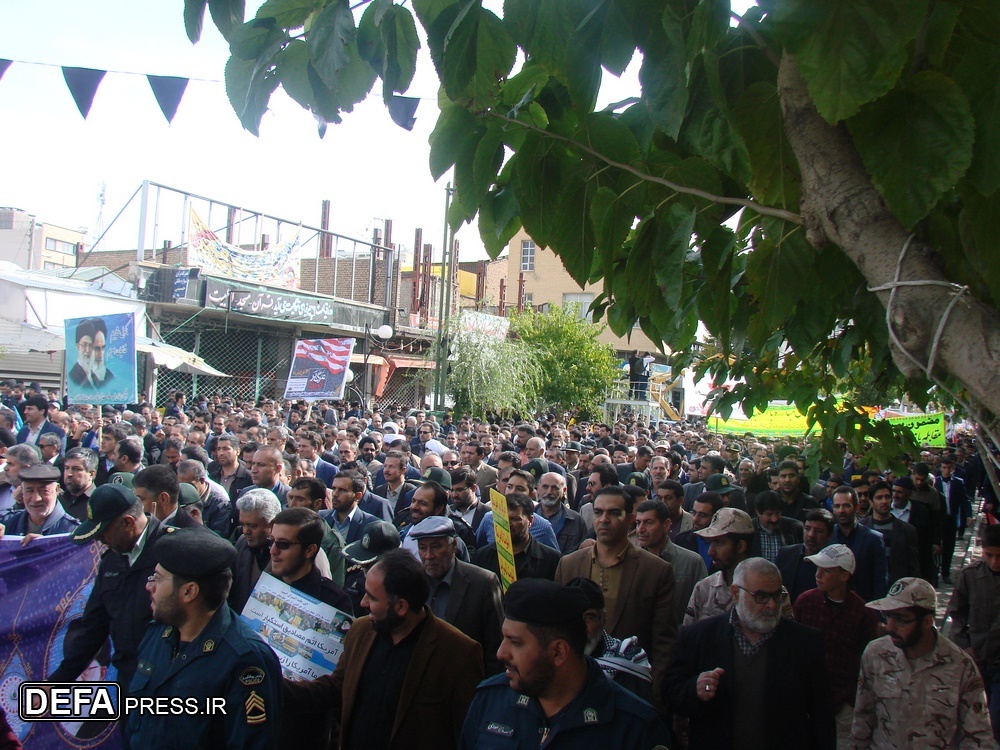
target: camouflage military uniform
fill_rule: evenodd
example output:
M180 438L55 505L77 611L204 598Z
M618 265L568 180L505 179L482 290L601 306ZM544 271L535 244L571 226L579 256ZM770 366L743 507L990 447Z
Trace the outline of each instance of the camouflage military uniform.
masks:
M983 682L972 658L943 635L937 634L935 647L929 654L911 661L885 636L871 642L864 651L855 708L855 716L848 747L852 750L885 750L953 748L996 748L989 719Z
M732 608L733 604L730 585L726 582L722 571L717 571L696 583L686 609L682 626L687 626L712 616L727 612Z

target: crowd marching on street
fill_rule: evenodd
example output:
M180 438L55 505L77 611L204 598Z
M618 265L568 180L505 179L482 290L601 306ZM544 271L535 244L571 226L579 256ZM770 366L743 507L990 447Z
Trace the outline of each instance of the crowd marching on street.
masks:
M803 444L792 439L723 436L683 423L626 418L610 424L551 414L483 418L394 405L373 411L356 402L248 402L227 395L171 393L163 405L75 406L37 385L6 381L0 411L0 536L19 536L26 547L53 533L106 546L83 615L72 622L48 681L75 681L103 651L128 696L225 698L225 713L173 716L130 714L115 727L125 748L341 748L345 750L515 748L687 748L701 750L996 748L1000 730L1000 524L996 524L996 495L971 435L953 434L948 446L905 457L909 472L899 474L846 452L837 465L806 467ZM263 573L353 617L334 673L309 680L284 677L277 655L240 615ZM490 491L505 495L515 581L504 589ZM649 363L635 351L630 362L633 394L645 395ZM21 746L0 709L0 750Z

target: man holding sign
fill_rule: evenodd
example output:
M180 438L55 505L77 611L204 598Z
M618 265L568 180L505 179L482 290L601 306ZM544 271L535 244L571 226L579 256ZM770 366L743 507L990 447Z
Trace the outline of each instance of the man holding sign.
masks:
M506 501L511 547L515 571L515 579L538 578L553 580L560 560L559 552L537 541L529 532L534 519L534 504L526 494L512 493L506 496ZM496 541L476 550L472 557L473 563L496 574L503 582L505 577L502 573L498 550L499 534ZM504 496L494 492L491 496L494 509L494 520L497 516L497 497L502 501Z

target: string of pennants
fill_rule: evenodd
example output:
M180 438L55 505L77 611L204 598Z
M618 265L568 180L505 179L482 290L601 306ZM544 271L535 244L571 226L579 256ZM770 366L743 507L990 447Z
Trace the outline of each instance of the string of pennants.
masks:
M108 71L90 68L63 66L52 66L61 68L64 80L78 110L85 120L88 116L98 89ZM181 77L134 73L125 73L129 75L145 75L158 105L167 122L171 123L175 116L190 79ZM407 130L412 130L419 99L394 95L388 104L388 112L394 123ZM17 61L0 58L0 80L11 65Z

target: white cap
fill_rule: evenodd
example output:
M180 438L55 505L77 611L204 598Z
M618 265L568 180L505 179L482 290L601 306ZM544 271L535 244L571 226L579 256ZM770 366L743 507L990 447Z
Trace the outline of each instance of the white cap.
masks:
M816 554L804 557L818 567L827 568L832 568L839 567L848 572L854 574L856 563L854 554L850 548L842 544L832 544L822 549Z

